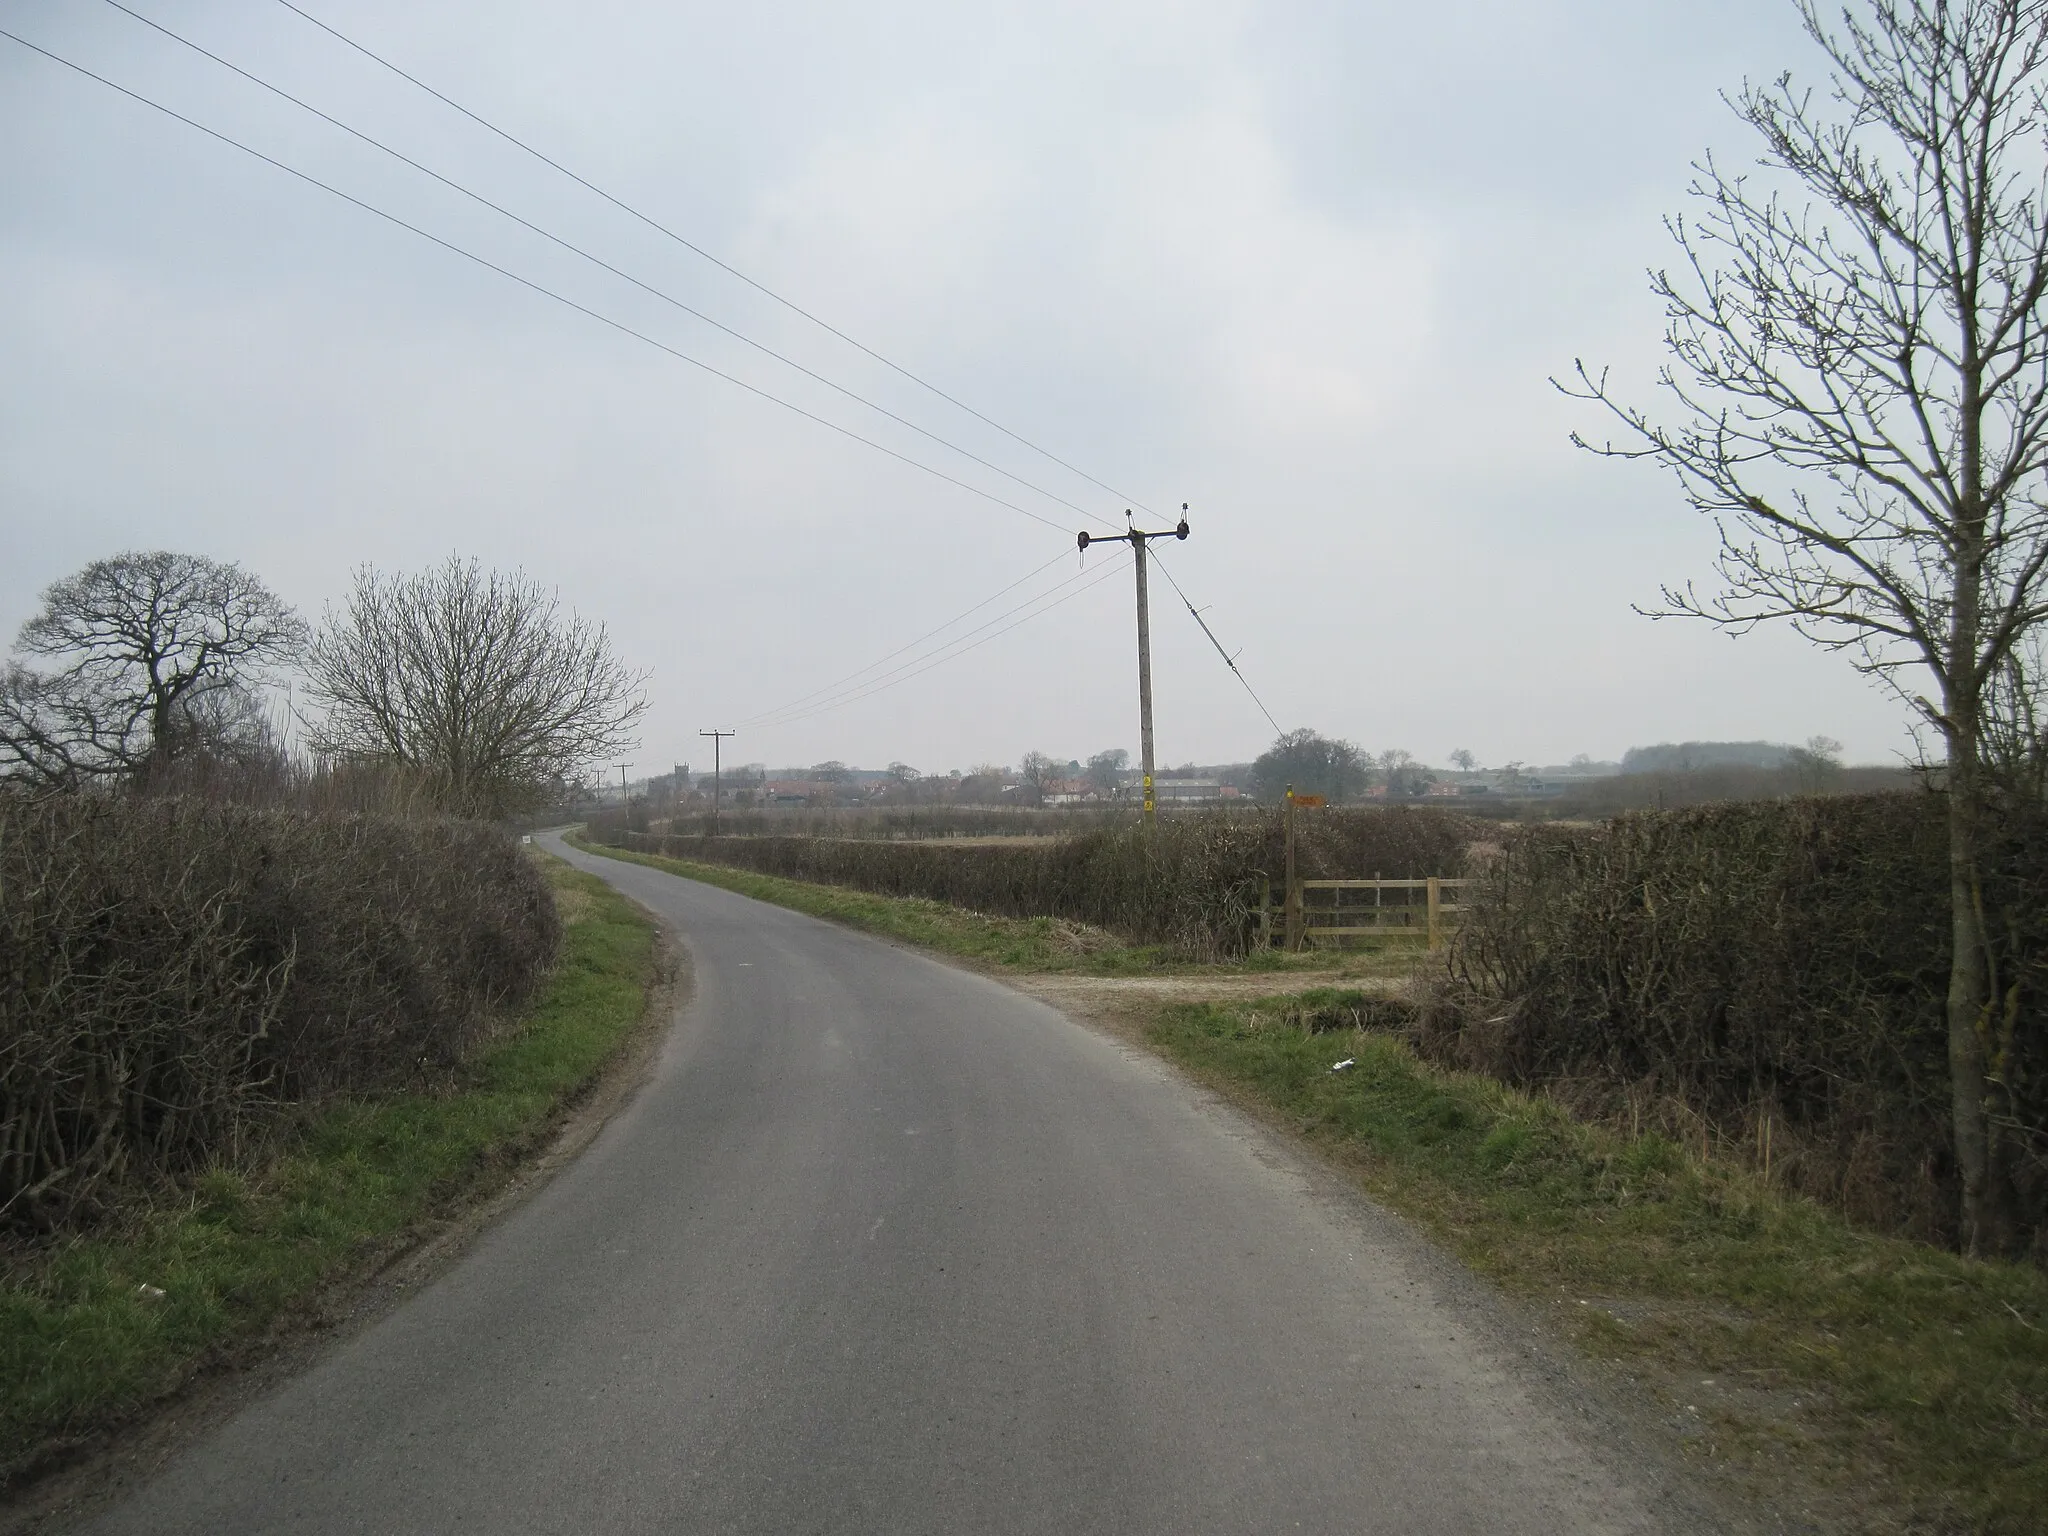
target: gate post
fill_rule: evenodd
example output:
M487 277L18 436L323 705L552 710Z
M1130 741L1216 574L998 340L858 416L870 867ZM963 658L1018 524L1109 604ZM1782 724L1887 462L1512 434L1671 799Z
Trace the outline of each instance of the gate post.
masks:
M1296 813L1294 788L1289 784L1286 792L1285 809L1285 947L1290 952L1297 952L1302 948L1303 928L1302 893L1297 871L1295 827Z

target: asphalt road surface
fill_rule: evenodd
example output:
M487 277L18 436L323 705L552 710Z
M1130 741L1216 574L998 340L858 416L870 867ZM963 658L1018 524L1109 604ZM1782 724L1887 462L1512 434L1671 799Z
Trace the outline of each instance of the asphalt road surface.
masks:
M658 913L688 944L696 983L645 1087L583 1154L420 1294L185 1450L90 1529L111 1533L370 1532L1598 1532L1692 1530L1661 1479L1619 1453L1435 1282L1388 1220L1304 1170L1271 1139L1146 1057L990 980L818 921L643 868L562 851Z

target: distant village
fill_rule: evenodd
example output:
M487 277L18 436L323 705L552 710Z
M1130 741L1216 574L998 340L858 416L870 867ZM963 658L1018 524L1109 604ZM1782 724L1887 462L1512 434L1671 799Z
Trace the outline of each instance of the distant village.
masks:
M725 768L718 777L718 801L726 807L855 807L933 805L1068 807L1134 802L1141 797L1140 772L1126 766L1103 772L1072 758L1045 771L993 765L926 775L899 763L883 769L858 768L836 762L775 769L759 762ZM1477 796L1559 795L1584 779L1620 773L1619 763L1582 761L1532 768L1517 763L1497 770L1426 769L1361 786L1353 798L1361 800L1443 800ZM1175 804L1228 803L1265 798L1251 762L1205 766L1189 763L1155 776L1155 800ZM713 775L679 763L669 773L607 784L602 797L615 802L625 795L655 810L709 807L713 799Z
M1400 750L1373 753L1305 731L1290 733L1255 761L1209 765L1187 762L1156 773L1155 800L1165 805L1277 802L1289 783L1338 803L1462 803L1476 810L1489 805L1567 804L1588 797L1617 805L1683 803L1707 792L1724 798L1876 785L1873 774L1888 782L1903 769L1842 769L1838 744L1820 736L1798 746L1763 741L1693 741L1632 748L1618 761L1579 756L1563 764L1484 766L1467 750L1454 752L1448 767L1431 766ZM1109 750L1084 760L1031 752L1015 765L986 764L929 774L901 761L869 769L835 761L779 768L756 762L724 767L715 777L718 806L739 809L946 806L1041 808L1080 808L1137 802L1142 796L1140 773L1125 750ZM602 801L632 803L653 814L712 807L715 775L675 763L669 772L636 779L624 772L593 788Z

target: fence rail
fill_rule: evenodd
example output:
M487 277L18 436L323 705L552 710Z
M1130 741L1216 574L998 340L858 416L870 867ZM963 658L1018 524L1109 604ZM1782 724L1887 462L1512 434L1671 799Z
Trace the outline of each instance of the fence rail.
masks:
M1275 907L1270 881L1262 881L1259 915L1262 942L1270 947L1278 937L1291 950L1322 942L1396 933L1423 933L1430 948L1441 947L1446 929L1460 921L1465 908L1459 898L1469 881L1459 878L1429 877L1404 879L1298 880L1293 893ZM1387 901L1389 893L1399 894L1399 900Z

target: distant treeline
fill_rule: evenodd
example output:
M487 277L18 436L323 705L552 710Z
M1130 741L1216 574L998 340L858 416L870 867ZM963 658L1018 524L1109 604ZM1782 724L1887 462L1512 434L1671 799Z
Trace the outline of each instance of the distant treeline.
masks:
M1792 765L1773 767L1726 764L1685 770L1630 772L1575 781L1559 793L1540 800L1505 801L1489 807L1484 796L1461 797L1460 809L1530 820L1570 819L1594 820L1630 811L1676 809L1725 802L1747 802L1810 795L1860 794L1913 788L1918 776L1907 768Z
M722 810L715 819L718 834L729 837L781 836L911 840L1001 836L1054 836L1099 829L1136 818L1136 806L1112 804L1059 807L924 804L851 807L795 806ZM644 806L632 806L623 821L633 832L657 832L680 837L709 836L715 822L709 808L651 816ZM600 814L599 824L616 827L622 821L616 806Z
M1722 767L1781 768L1787 766L1797 749L1790 744L1761 741L1690 741L1629 748L1624 754L1619 769L1626 774L1685 772Z

